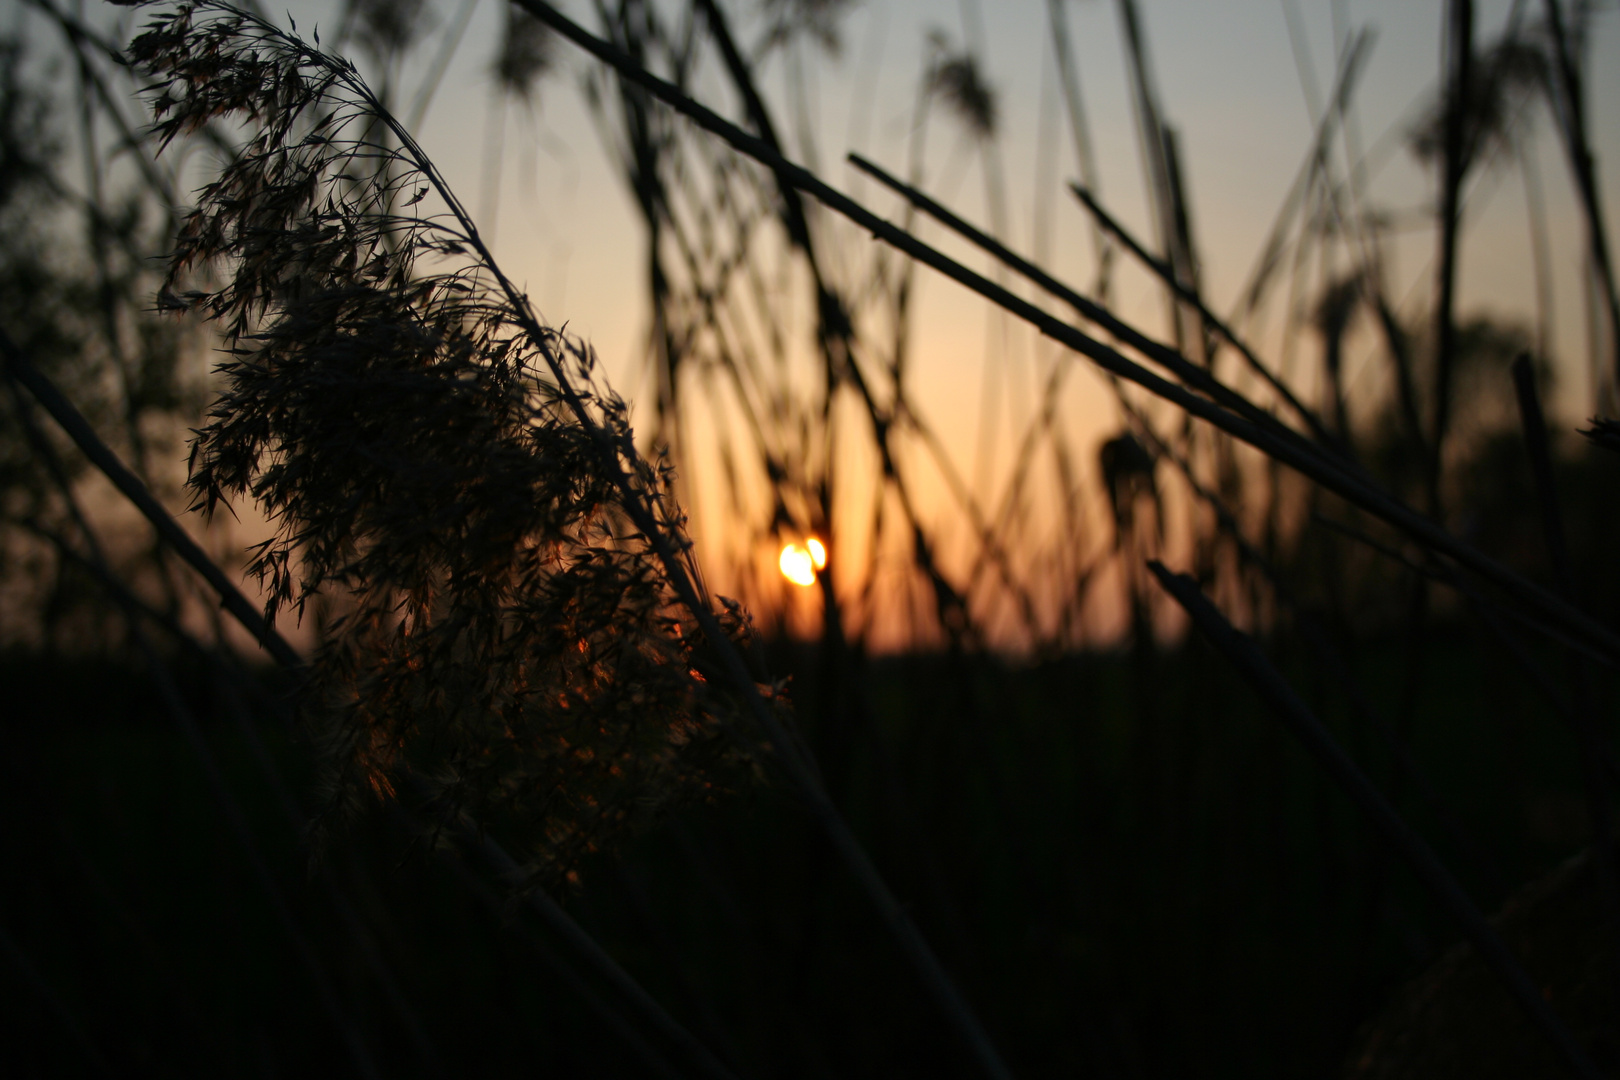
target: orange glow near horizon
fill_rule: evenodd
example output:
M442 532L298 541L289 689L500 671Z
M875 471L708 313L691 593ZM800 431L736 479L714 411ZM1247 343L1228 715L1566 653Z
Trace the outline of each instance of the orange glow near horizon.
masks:
M778 561L779 570L791 582L802 587L808 587L817 581L817 571L826 568L827 558L825 547L818 539L811 537L803 543L789 543L782 549Z

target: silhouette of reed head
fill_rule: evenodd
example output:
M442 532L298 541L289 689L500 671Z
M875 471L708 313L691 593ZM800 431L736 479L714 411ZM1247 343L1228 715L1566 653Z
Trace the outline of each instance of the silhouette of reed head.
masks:
M161 304L214 320L226 341L218 397L192 445L190 485L199 508L251 497L277 530L255 549L250 566L266 588L268 617L322 595L337 609L314 661L305 712L317 736L331 810L359 808L368 792L390 797L402 776L425 782L441 818L469 814L524 846L533 881L569 879L582 858L675 801L710 798L747 770L726 729L737 709L693 612L672 590L672 568L691 566L683 519L670 494L668 469L637 454L624 402L596 385L590 347L544 325L489 256L473 224L420 149L371 93L352 65L223 3L165 9L131 45L131 57L154 83L152 105L160 142L210 126L239 125L247 139L183 222ZM740 641L751 633L746 614L733 604L716 613L724 633Z

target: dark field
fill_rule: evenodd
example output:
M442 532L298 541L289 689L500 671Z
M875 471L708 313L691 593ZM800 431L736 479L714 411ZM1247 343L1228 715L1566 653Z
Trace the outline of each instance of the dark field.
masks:
M1018 669L929 655L869 661L847 730L808 724L828 787L1021 1076L1318 1076L1332 1074L1390 993L1458 939L1454 928L1218 656L1196 642L1176 652L1070 658ZM128 668L13 655L5 662L4 777L4 1060L9 1075L88 1075L93 1062L116 1074L266 1076L322 1072L343 1056L342 1034L188 745L145 678ZM281 797L308 807L309 754L274 715L275 688L266 686L246 728L231 720L231 696L215 675L181 664L180 677L222 774L341 1015L384 1075L645 1075L649 1068L577 990L580 978L606 1010L636 1017L560 938L417 842L379 809L313 860ZM968 1075L970 1069L881 927L786 792L757 784L680 814L589 868L567 907L632 974L741 1076ZM1450 813L1448 822L1394 770L1380 737L1323 695L1321 713L1488 909L1581 849L1590 831L1571 739L1500 653L1456 627L1437 638L1410 734L1412 751ZM1400 646L1363 647L1356 666L1371 699L1387 703L1399 692ZM804 716L816 716L818 655L804 648L779 650ZM657 1052L684 1074L682 1051L648 1034ZM1552 988L1580 973L1541 972ZM338 896L365 931L340 915Z

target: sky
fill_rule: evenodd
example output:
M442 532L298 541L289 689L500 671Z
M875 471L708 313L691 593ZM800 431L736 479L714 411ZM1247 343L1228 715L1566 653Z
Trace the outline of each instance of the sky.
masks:
M1374 0L1138 0L1152 73L1165 117L1178 132L1203 285L1215 311L1230 312L1303 159L1341 48L1362 29L1375 35L1355 98L1352 134L1366 161L1368 200L1402 223L1389 247L1391 292L1414 315L1426 305L1433 278L1434 233L1426 221L1436 182L1405 149L1405 132L1435 94L1444 4ZM503 13L498 0L430 0L430 31L396 78L402 115L442 48L456 45L418 129L418 139L474 214L507 273L524 284L543 316L592 342L613 385L646 416L648 319L640 216L579 91L594 61L566 44L533 104L499 102L489 66ZM798 85L808 124L782 123L790 155L893 220L900 205L842 160L853 150L903 175L929 35L971 44L996 96L1000 124L994 162L947 124L930 129L923 188L972 222L993 225L987 192L996 176L1005 193L1004 239L1060 278L1086 286L1094 276L1088 218L1061 186L1079 173L1061 115L1045 0L866 0L850 5L836 55L807 48L796 68L779 53L758 73L766 95L783 117ZM947 280L925 271L918 280L913 393L960 475L988 494L1002 481L1052 351ZM1105 205L1140 237L1152 237L1115 2L1069 0L1067 17ZM1517 166L1483 171L1468 193L1458 309L1534 323L1536 306L1523 179ZM1559 376L1554 405L1571 424L1592 412L1580 270L1584 229L1561 146L1541 122L1529 161L1545 193L1555 295L1550 341ZM1611 223L1620 194L1620 11L1595 15L1587 58L1591 134ZM1071 376L1062 404L1065 426L1085 463L1122 422L1110 388L1087 368ZM1304 335L1284 340L1285 304L1278 300L1249 332L1263 353L1310 394L1313 351ZM1143 270L1122 265L1114 290L1116 312L1153 333L1167 337L1163 296ZM713 490L716 463L699 447L687 467L694 533L711 546L729 528ZM1371 405L1385 392L1383 359L1365 332L1350 338L1347 374L1352 399ZM969 543L961 521L951 521L943 476L914 461L921 498L960 555ZM320 27L330 43L340 5L305 1L287 6L303 32ZM738 115L711 62L696 82L696 95L725 115ZM1513 0L1481 0L1475 41L1490 42L1507 18ZM758 3L726 2L741 40L756 41L762 28ZM988 273L986 262L924 224L919 234ZM593 26L583 0L568 0L563 10Z
M1312 130L1311 112L1280 0L1210 3L1193 0L1142 0L1146 38L1164 112L1180 133L1206 287L1218 311L1229 308L1299 167ZM643 237L627 190L612 170L574 84L589 59L573 51L562 74L548 82L532 115L519 105L508 111L497 234L501 261L525 280L545 314L588 335L622 379L633 379L646 316L622 286L637 277ZM1033 180L1039 150L1042 94L1052 79L1045 8L1041 1L866 0L844 20L842 53L813 67L819 172L832 182L893 212L840 158L851 149L900 171L927 32L938 28L960 43L965 19L983 24L983 64L999 100L1012 246L1032 252L1039 195ZM1416 217L1432 197L1432 180L1401 147L1400 133L1435 89L1442 5L1349 0L1295 3L1318 95L1324 95L1335 64L1334 8L1348 31L1371 28L1376 36L1356 100L1361 142L1374 150L1373 197L1391 210ZM1106 205L1141 236L1151 235L1113 3L1081 0L1068 9ZM1522 188L1513 170L1498 170L1474 191L1461 282L1462 309L1490 307L1528 317L1533 311ZM484 192L487 154L488 50L500 12L483 0L423 127L422 140L462 192ZM1560 147L1545 129L1536 149L1562 271L1556 352L1580 354L1582 316L1572 278L1580 225ZM1589 64L1594 138L1607 202L1620 200L1620 173L1602 166L1620 158L1620 111L1604 106L1620 99L1620 19L1598 13ZM985 222L983 181L971 154L951 153L950 140L936 136L930 190L971 219ZM1040 244L1051 267L1083 282L1090 264L1086 217L1068 202L1045 214L1050 225ZM1396 251L1396 278L1425 288L1432 238L1416 227ZM941 281L923 288L945 314L944 335L961 339L958 297ZM1162 306L1149 288L1126 289L1122 313L1157 323ZM1508 15L1509 1L1479 4L1477 39L1489 41ZM785 64L765 71L766 92L782 100ZM1063 180L1077 174L1066 144L1060 161ZM758 21L743 15L737 22L745 40ZM973 363L974 356L946 356L941 364Z
M1401 222L1388 247L1391 294L1416 318L1432 291L1436 237L1428 222L1436 179L1407 152L1405 135L1436 93L1444 5L1365 0L1140 0L1149 60L1165 116L1178 130L1205 290L1217 312L1230 312L1305 155L1314 129L1313 102L1326 97L1345 40L1365 28L1374 35L1355 98L1352 133L1367 165L1368 200ZM1043 0L866 0L844 19L840 53L811 55L801 69L812 139L784 121L791 155L894 221L901 207L841 160L851 149L902 175L928 35L972 41L997 98L1001 124L998 149L1008 243L1067 281L1088 284L1094 277L1088 219L1060 186L1079 174L1061 115ZM504 122L497 256L528 288L544 314L592 340L617 387L635 404L647 394L642 230L629 194L611 166L576 87L592 59L572 51L531 110L513 105ZM913 390L963 478L992 493L1011 462L1013 436L1028 425L1042 353L1033 333L1005 323L952 282L924 272L917 308ZM1105 205L1140 237L1153 237L1114 3L1074 0L1066 7ZM1488 312L1529 326L1537 317L1523 174L1512 166L1482 170L1469 192L1459 280L1459 313ZM1554 283L1550 343L1559 376L1552 404L1571 425L1592 412L1580 275L1584 227L1561 146L1543 122L1528 157L1545 195ZM482 211L490 211L487 49L498 12L489 2L477 8L465 45L423 127L423 142ZM1620 15L1598 12L1588 52L1590 120L1606 203L1619 205L1620 113ZM944 126L930 134L925 189L971 221L991 225L984 157ZM1072 376L1062 406L1083 464L1122 423L1110 389L1090 370ZM1284 341L1286 303L1279 298L1249 332L1269 358L1312 394L1313 344L1304 334ZM1162 294L1139 268L1118 271L1114 308L1129 321L1167 337ZM1388 391L1384 359L1368 327L1351 334L1347 374L1351 398L1369 407ZM700 490L719 466L695 453L689 468L699 549L730 527ZM794 70L778 59L760 73L765 92L783 116ZM1511 0L1477 5L1476 42L1492 41L1508 18ZM917 463L917 485L931 505L948 504L943 478ZM718 80L698 81L698 96L729 116L737 112ZM964 559L970 545L965 525L942 510L938 525ZM987 263L924 224L919 234L988 273ZM760 32L755 6L732 4L740 37L750 41Z

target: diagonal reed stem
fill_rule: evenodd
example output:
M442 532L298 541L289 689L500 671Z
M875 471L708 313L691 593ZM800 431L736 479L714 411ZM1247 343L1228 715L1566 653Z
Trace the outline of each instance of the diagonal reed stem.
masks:
M6 371L34 395L92 463L123 493L173 549L217 592L223 605L283 666L295 672L305 670L304 661L291 646L254 608L244 595L105 444L83 416L31 362L4 331L0 329L0 357L5 361ZM675 1040L684 1046L697 1042L639 986L633 1000L665 1033L678 1032ZM592 948L580 950L609 982L621 990L634 981L591 941ZM548 922L572 943L592 940L565 912L554 904L542 911ZM492 837L482 836L478 839L486 858L508 867L516 864ZM715 1077L730 1077L723 1069ZM498 850L504 863L495 858ZM605 958L611 969L602 966Z
M1620 660L1620 634L1594 620L1559 597L1492 560L1337 461L1273 420L1268 427L1244 418L1154 374L1107 345L964 266L887 221L699 103L672 84L645 70L621 50L587 32L543 0L512 0L558 32L699 125L760 162L867 231L1033 325L1044 334L1093 360L1101 368L1128 380L1255 447L1412 536L1419 543L1451 558L1607 656ZM1201 371L1180 357L1180 363Z
M266 620L151 493L146 486L99 437L89 423L44 374L37 369L4 331L0 331L0 360L4 361L6 371L32 394L88 458L143 515L163 539L202 576L220 597L223 605L279 664L294 670L303 667L304 660Z
M1409 865L1430 892L1458 922L1479 955L1561 1057L1572 1075L1597 1080L1603 1076L1581 1045L1547 1003L1538 988L1476 906L1425 842L1413 831L1272 666L1252 640L1232 627L1189 576L1173 573L1154 560L1148 565L1162 586L1182 606L1202 634L1220 651L1352 800L1379 833Z
M295 915L248 823L244 811L227 784L218 759L209 746L198 723L142 623L142 613L125 590L112 592L123 609L127 624L166 710L197 758L206 783L250 871L269 904L293 952L304 967L322 1009L337 1030L361 1076L378 1080L382 1077L354 1018L341 1002L336 987ZM100 544L82 513L63 468L30 413L15 380L8 380L18 417L37 453L41 454L66 503L69 514L88 547L90 560L102 576L113 580Z
M1153 339L1117 317L1106 308L1084 296L1011 251L998 241L965 221L923 193L892 176L880 167L857 154L850 154L848 161L907 199L910 203L1055 297L1069 304L1084 318L1100 326L1176 375L1183 383L1201 390L1220 403L1257 424L1283 430L1274 418L1218 381L1202 367L1192 362L1175 349Z
M733 1074L694 1036L668 1014L659 1003L606 952L567 912L542 890L528 890L522 897L522 902L537 914L556 935L564 939L579 954L664 1037L677 1046L712 1080L736 1080ZM522 880L521 868L505 849L473 821L463 816L456 824L457 839L465 849L478 853L498 878L513 881Z
M1314 411L1302 403L1286 384L1265 365L1247 344L1222 320L1209 309L1198 295L1177 279L1171 267L1145 250L1141 245L1118 221L1105 211L1091 191L1078 184L1070 183L1070 190L1085 206L1105 230L1112 235L1186 303L1193 306L1208 325L1237 350L1254 372L1276 392L1324 445L1337 448L1339 442L1328 431Z
M1297 597L1268 558L1249 541L1236 517L1218 495L1197 478L1191 462L1156 433L1147 417L1120 395L1121 404L1148 442L1151 450L1173 463L1191 489L1215 514L1218 525L1234 543L1240 559L1264 577L1276 601L1293 612L1296 628L1323 669L1338 682L1357 718L1383 741L1396 767L1412 784L1460 849L1467 853L1495 891L1503 891L1504 880L1499 865L1487 849L1475 839L1445 801L1393 726L1376 710L1353 673L1351 667L1315 614Z

